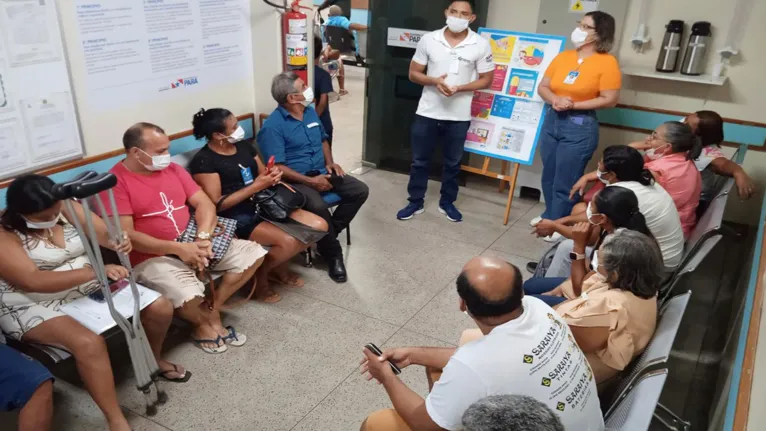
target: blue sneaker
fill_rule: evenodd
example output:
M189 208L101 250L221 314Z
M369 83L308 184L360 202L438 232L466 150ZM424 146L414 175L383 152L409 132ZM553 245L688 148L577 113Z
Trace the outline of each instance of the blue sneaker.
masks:
M408 205L397 213L397 220L406 220L413 219L414 215L418 215L424 213L424 204L416 204L410 202Z
M439 212L447 217L450 221L455 222L462 222L462 215L456 207L452 204L446 204L439 207Z

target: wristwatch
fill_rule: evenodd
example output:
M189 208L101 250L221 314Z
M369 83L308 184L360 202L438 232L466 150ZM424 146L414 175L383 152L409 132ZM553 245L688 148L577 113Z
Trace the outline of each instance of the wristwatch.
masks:
M196 238L200 240L205 241L210 240L211 236L211 235L209 232L201 231L197 233Z
M579 254L574 252L570 252L569 255L570 259L573 261L578 261L587 259L585 254Z

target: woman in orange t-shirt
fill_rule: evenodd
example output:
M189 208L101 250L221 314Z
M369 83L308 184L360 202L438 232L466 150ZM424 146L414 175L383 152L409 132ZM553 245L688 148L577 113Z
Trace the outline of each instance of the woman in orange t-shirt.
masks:
M596 115L596 109L614 107L617 103L621 86L621 73L617 59L608 53L613 45L616 24L612 16L603 12L597 11L586 14L570 36L577 49L562 52L550 63L537 92L548 104L545 118L540 135L539 144L543 167L541 186L546 205L545 213L531 222L534 227L541 219L555 220L568 215L577 201L569 198L571 188L582 175L598 144L599 136L599 124ZM559 240L554 235L545 238L549 241Z

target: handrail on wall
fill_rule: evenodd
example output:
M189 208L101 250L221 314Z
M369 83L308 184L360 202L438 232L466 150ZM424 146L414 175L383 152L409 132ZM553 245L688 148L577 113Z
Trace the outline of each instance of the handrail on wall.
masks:
M121 148L116 150L111 151L91 156L87 156L79 159L54 165L34 173L47 176L66 171L83 166L99 162L100 161L119 156L125 153L125 149ZM193 130L186 130L168 136L171 142L193 135ZM252 122L253 130L255 130L255 115L253 112L237 116L238 121L250 120ZM13 180L13 178L0 182L0 189L7 188Z

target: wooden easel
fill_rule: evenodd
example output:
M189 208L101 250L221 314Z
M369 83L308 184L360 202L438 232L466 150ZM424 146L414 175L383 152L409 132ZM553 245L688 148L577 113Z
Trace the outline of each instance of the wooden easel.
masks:
M499 192L503 192L507 183L511 184L504 216L504 225L508 224L516 183L520 165L519 164L502 160L501 173L497 173L489 170L489 165L492 158L486 155L481 169L465 165L461 165L461 170L472 173L500 180ZM513 173L508 176L508 171L511 164L513 165Z

